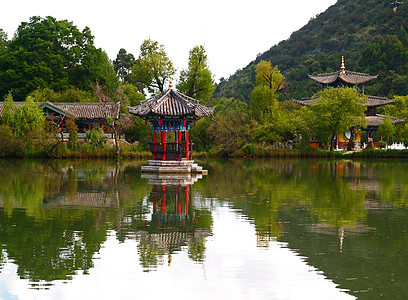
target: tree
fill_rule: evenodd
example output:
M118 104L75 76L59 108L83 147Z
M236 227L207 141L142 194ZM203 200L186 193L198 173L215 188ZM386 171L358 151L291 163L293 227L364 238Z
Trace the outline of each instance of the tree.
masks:
M113 62L114 68L116 72L116 73L120 78L122 82L126 79L125 78L129 73L131 68L135 62L135 59L133 55L129 53L127 53L125 49L121 48L118 53L116 58Z
M215 112L213 119L208 128L210 139L222 150L229 154L231 154L239 149L241 149L243 145L251 141L251 135L252 125L248 114L247 105L239 100L232 98L229 99L225 98L221 98Z
M210 99L212 95L215 88L215 84L210 70L209 69L208 65L206 52L203 46L197 46L190 50L189 57L188 67L186 70L182 70L180 74L180 81L178 85L177 84L177 89L183 93L189 96L197 99L202 100Z
M13 39L9 42L5 51L0 52L0 96L12 91L17 100L23 100L31 92L39 87L51 89L55 91L63 91L73 87L90 91L93 84L97 81L115 91L117 84L117 78L112 65L104 52L94 46L93 37L88 27L81 31L71 22L65 20L59 21L52 17L43 18L37 17L32 17L29 22L24 22L19 26Z
M140 48L140 54L132 68L132 72L129 77L129 81L142 89L146 89L150 92L154 92L158 90L163 93L166 82L174 75L176 71L171 61L166 54L165 49L163 45L159 45L157 41L153 41L149 39L143 42Z
M128 99L124 93L123 94L123 90L120 86L116 91L114 100L119 105L118 117L112 117L110 110L105 104L105 121L108 126L112 129L114 136L115 141L116 153L117 158L121 157L120 156L120 152L119 139L120 135L124 133L132 124L129 114L121 113L119 112L124 110ZM98 84L94 85L95 95L100 102L106 104L112 100L106 92L105 89Z
M315 95L315 99L312 105L308 106L305 113L308 128L313 135L320 138L323 143L328 143L330 140L330 150L333 150L333 142L336 135L343 133L351 129L351 136L354 136L353 129L360 127L364 127L366 124L365 113L366 108L364 105L366 98L359 93L355 88L328 88Z
M394 125L391 123L390 118L391 117L386 117L383 119L383 123L379 126L378 133L381 135L379 136L386 137L393 136L396 130Z
M25 138L23 137L27 137L30 132L40 129L44 128L45 121L45 117L43 111L39 108L38 103L34 102L34 100L30 97L28 97L22 105L15 106L14 111L14 124L13 124L15 136Z
M7 34L2 30L4 29L0 29L0 55L5 51L6 51L7 47L6 49L8 43Z
M277 108L278 99L277 97L277 93L287 86L284 80L284 76L280 72L277 66L273 67L270 62L262 61L256 66L256 86L253 90L251 94L250 107L252 114L255 119L259 121L262 114L266 112Z

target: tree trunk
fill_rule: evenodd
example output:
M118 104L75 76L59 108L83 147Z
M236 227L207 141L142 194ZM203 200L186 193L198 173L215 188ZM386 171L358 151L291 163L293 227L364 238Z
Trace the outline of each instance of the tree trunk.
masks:
M347 150L352 151L350 150L354 150L354 128L351 128L350 131L350 138L347 146Z
M114 129L113 131L114 131L115 146L116 148L116 156L119 160L120 156L120 150L118 137L117 132L118 131Z
M333 151L334 149L333 144L334 142L335 134L332 134L331 139L330 147L330 151Z

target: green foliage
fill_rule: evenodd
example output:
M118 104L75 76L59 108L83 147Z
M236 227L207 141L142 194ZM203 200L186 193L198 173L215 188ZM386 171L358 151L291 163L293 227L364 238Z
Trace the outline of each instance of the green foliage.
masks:
M60 92L56 92L48 88L38 88L29 94L35 102L47 102L45 101L54 102L84 102L82 103L91 102L95 102L96 100L94 96L88 91L80 90L76 88L70 88L67 90Z
M256 66L261 60L270 61L271 65L279 65L289 83L287 91L291 97L297 99L311 96L319 90L321 86L309 79L307 75L334 71L340 68L341 56L346 57L346 68L350 70L375 74L379 74L378 80L366 86L366 93L381 96L404 95L408 94L407 87L408 71L406 67L408 40L407 36L408 24L408 10L402 8L395 17L389 4L378 0L356 1L341 0L332 5L324 12L311 19L305 26L291 35L289 39L282 41L257 57L243 69L237 70L235 74L226 80L220 81L214 93L214 97L234 97L249 104L251 90L255 88L255 80L254 75ZM394 72L387 74L390 70ZM363 51L367 48L367 52Z
M106 86L112 91L116 89L118 80L112 65L107 56L101 49L97 49L93 44L94 39L88 27L81 31L71 22L65 20L59 21L52 17L43 18L37 17L32 17L29 22L23 22L18 28L14 37L8 44L6 50L0 53L0 95L5 95L11 90L17 100L22 100L31 92L38 88L48 88L55 91L64 91L72 87L87 91L92 89L91 85L97 81Z
M319 92L316 96L313 104L309 106L305 109L305 115L308 128L310 133L315 137L319 137L319 140L323 142L327 145L332 145L333 137L347 131L353 127L363 127L366 125L365 112L366 108L364 104L367 100L359 92L352 88L329 88Z
M126 103L126 105L133 106L139 105L141 100L143 100L145 99L145 95L139 92L138 88L133 85L128 83L124 83L122 86L123 91L124 95L128 98L128 103Z
M74 118L70 118L66 120L66 126L70 135L69 134L69 138L67 144L68 149L73 150L75 150L78 146L78 129Z
M159 45L157 41L153 41L149 39L143 42L140 48L140 54L132 68L132 73L128 77L128 81L134 84L142 90L145 89L152 93L157 92L155 91L163 92L167 81L174 75L176 71L171 61L166 54L165 49L163 45Z
M394 135L395 131L395 127L391 122L389 117L385 117L383 120L383 124L380 125L378 131L379 134L384 137Z
M13 134L15 137L22 138L28 137L30 134L36 130L43 129L45 124L45 117L42 111L36 102L34 102L32 97L28 97L24 103L18 105L14 103L12 98L10 94L6 98L3 110L2 123L10 126L13 130Z
M85 132L87 143L93 148L102 148L105 144L106 146L106 137L103 130L100 127L98 128L95 127Z
M125 132L125 137L128 142L133 143L137 141L140 145L147 146L147 143L151 141L152 133L152 128L149 124L145 125L145 121L139 118L135 118L134 121L130 127Z
M0 144L0 158L5 157L23 157L26 144L25 146L24 140L14 137L14 133L12 128L8 125L0 125L0 137L1 135Z
M135 58L134 57L131 53L127 53L127 51L123 48L121 48L118 53L116 58L113 62L114 68L116 72L116 74L120 77L123 82L125 78L129 73L131 68L135 62Z
M0 28L0 56L5 50L6 52L8 42L8 38L6 33L5 33L3 29Z
M212 121L208 129L209 137L214 144L229 154L231 154L241 148L245 144L252 140L251 132L252 130L251 121L248 112L246 104L237 99L233 99L221 98L217 107Z
M183 93L189 96L199 100L205 100L210 99L212 95L215 88L215 84L210 70L208 65L208 61L206 52L204 46L197 46L190 50L189 57L188 67L186 70L182 70L180 74L180 80L176 88Z

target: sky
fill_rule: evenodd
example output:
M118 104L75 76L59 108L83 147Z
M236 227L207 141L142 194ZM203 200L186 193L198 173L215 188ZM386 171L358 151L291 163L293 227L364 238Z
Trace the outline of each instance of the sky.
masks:
M336 0L293 0L289 1L277 0L208 0L204 1L188 0L175 0L171 1L159 0L124 0L120 1L104 0L72 0L68 1L52 0L13 0L2 4L0 12L0 28L6 32L11 40L21 22L28 22L30 17L35 16L45 17L51 16L57 19L70 21L81 30L87 25L95 37L95 46L106 51L110 59L114 60L121 47L138 58L140 46L144 40L149 38L162 44L178 72L187 68L189 51L197 45L204 45L207 52L209 66L217 82L222 77L227 78L239 69L243 68L256 58L257 54L262 53L281 41L289 38L291 33L303 27L313 17L335 4Z

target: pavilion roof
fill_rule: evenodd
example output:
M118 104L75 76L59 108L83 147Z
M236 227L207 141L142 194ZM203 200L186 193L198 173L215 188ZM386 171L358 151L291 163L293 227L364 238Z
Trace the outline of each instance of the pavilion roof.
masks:
M368 74L355 72L347 70L339 70L339 71L314 75L308 75L311 79L319 83L324 84L330 84L334 83L338 80L342 81L347 84L357 85L366 83L375 79L379 76L377 75L370 75Z
M367 107L376 107L383 106L389 104L395 103L395 99L387 99L389 98L375 96L365 95L367 97L367 101L363 104ZM301 105L312 105L318 98L316 97L314 98L307 98L299 100L297 100L293 99L292 101Z
M191 116L198 119L202 117L211 116L214 111L214 107L209 108L199 104L199 101L172 89L168 89L167 91L156 95L146 100L142 101L140 105L132 107L128 107L130 113L142 117L153 115L173 117Z
M367 124L368 127L377 127L383 124L384 119L388 117L387 116L378 114L374 116L366 116ZM406 120L404 119L399 119L395 117L389 117L390 121L393 124L397 124L402 123Z

